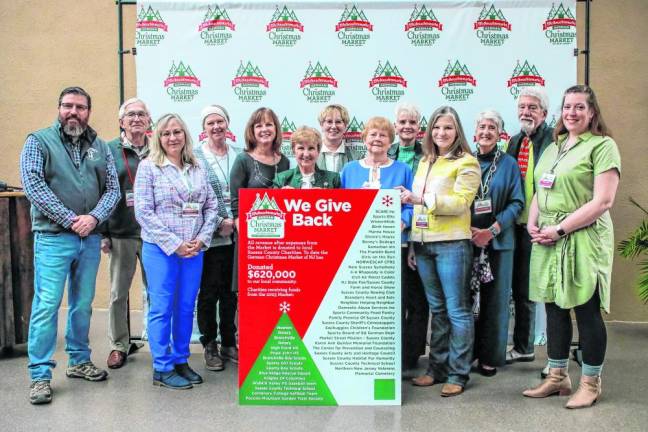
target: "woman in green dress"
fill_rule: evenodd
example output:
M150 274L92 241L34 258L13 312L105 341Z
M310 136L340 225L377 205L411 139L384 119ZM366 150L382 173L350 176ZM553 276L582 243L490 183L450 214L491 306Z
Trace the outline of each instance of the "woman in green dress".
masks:
M322 144L322 139L320 133L315 129L305 126L301 126L294 131L291 137L292 152L295 156L297 167L279 173L274 176L273 187L278 188L299 188L303 189L322 188L340 188L340 177L338 173L321 169L316 165L320 152Z
M536 191L531 207L527 227L533 243L530 273L530 300L544 302L547 314L547 338L550 375L539 385L522 393L528 397L540 398L556 394L571 395L571 384L567 369L570 345L572 337L571 309L575 313L583 356L582 373L578 389L566 404L567 409L589 407L597 401L601 393L601 375L607 340L605 325L601 315L601 308L609 313L610 297L610 281L613 253L613 228L609 212L614 200L620 176L620 157L618 148L604 122L594 92L587 86L577 85L566 90L563 98L561 115L554 132L554 142L545 151L535 169Z

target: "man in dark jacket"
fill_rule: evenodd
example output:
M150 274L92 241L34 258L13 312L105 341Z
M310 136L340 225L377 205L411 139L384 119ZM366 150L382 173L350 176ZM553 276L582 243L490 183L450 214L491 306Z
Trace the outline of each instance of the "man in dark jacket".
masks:
M151 123L150 114L144 102L136 98L125 100L119 110L120 137L108 142L108 146L115 160L122 195L114 212L102 228L102 252L110 254L110 270L111 290L109 308L109 339L111 350L107 360L108 367L114 369L122 367L126 360L130 345L130 337L128 323L128 296L139 258L144 293L146 290L146 279L141 260L142 242L140 236L140 227L134 216L134 182L139 163L149 152L147 132Z
M518 97L518 116L521 128L520 132L511 138L508 145L507 152L517 160L521 172L525 197L525 206L517 221L515 230L516 238L516 252L514 257L513 284L512 288L515 307L514 344L512 349L507 353L506 362L510 364L519 361L534 361L535 317L535 303L529 300L529 267L531 251L531 240L526 228L529 210L535 190L534 168L545 149L552 141L553 128L549 127L545 121L549 106L547 94L541 87L527 87L522 90Z
M120 193L114 161L106 145L88 125L91 108L91 97L81 87L68 87L60 94L58 106L58 120L51 126L29 134L21 154L20 167L25 193L32 205L31 211L32 229L34 233L34 291L28 341L29 370L31 378L30 399L31 404L49 403L53 397L50 382L56 362L52 358L56 348L58 310L68 281L68 317L65 337L68 362L66 373L68 377L97 381L105 380L108 373L91 363L88 339L97 272L100 260L100 237L95 227L108 218L118 201Z

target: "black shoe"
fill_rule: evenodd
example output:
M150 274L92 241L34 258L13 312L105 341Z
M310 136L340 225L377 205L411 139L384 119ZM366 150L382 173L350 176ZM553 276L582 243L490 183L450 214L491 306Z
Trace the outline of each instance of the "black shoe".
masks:
M224 370L225 366L223 360L219 357L218 352L218 347L216 341L210 341L204 348L204 354L205 366L207 370L214 371L220 371Z
M195 385L203 383L202 377L193 370L187 363L182 364L175 364L175 371L181 376L190 382L190 383Z
M485 377L491 377L497 374L497 370L496 368L491 369L487 369L483 367L481 363L479 363L477 367L477 370L479 374Z
M189 381L174 370L166 372L154 371L153 378L153 386L159 386L177 390L184 389L190 389L194 386Z

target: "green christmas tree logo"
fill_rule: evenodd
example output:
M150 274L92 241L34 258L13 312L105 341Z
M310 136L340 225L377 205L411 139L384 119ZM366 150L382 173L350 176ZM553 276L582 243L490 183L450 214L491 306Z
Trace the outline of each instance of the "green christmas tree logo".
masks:
M176 65L174 60L168 73L168 77L164 82L164 86L167 87L170 85L177 86L189 86L194 85L200 87L201 83L194 73L189 65L186 65L181 61Z
M431 8L427 8L424 4L420 8L416 5L415 5L409 21L405 26L405 31L409 31L410 29L421 30L430 30L435 29L442 30L444 26L439 22Z
M418 133L417 134L417 139L423 139L428 126L428 122L424 116L421 118L420 125L420 129Z
M357 120L355 115L350 122L345 133L344 132L344 137L345 141L350 142L362 142L361 134L364 127L364 123Z
M543 24L543 31L551 28L560 29L569 29L569 27L576 27L576 20L570 9L571 8L565 8L561 2L557 8L553 3L551 9L548 14L547 20Z
M338 83L331 74L327 66L322 66L318 60L313 68L312 62L310 62L306 70L304 77L300 82L300 88L304 88L306 86L313 86L322 87L331 86L337 88Z
M278 206L274 198L270 198L266 192L262 197L257 192L255 200L250 211L246 213L247 233L248 238L284 238L285 214Z
M221 30L228 28L233 31L235 30L235 24L231 20L225 8L221 9L217 4L212 8L210 4L204 17L202 22L199 27L199 31L205 30Z
M388 60L383 65L380 60L376 69L375 69L373 78L369 81L369 86L373 87L377 85L384 86L394 86L399 85L403 87L407 87L407 82L400 73L397 66L392 66Z
M136 27L137 29L146 30L160 29L166 32L168 31L168 27L165 23L160 14L159 11L155 10L150 6L146 9L142 5L138 14L137 18Z
M507 82L507 86L510 87L514 85L539 85L544 86L545 82L535 66L531 64L526 60L521 64L519 60L518 60L511 77Z
M497 9L493 3L488 8L484 5L477 20L474 24L474 30L482 28L489 30L499 30L504 29L511 31L512 27L503 14L501 9Z
M350 9L346 6L337 25L336 24L335 31L337 32L344 29L349 29L360 30L365 29L373 32L373 26L368 19L362 9L360 9L354 4Z
M444 71L443 77L438 81L438 86L441 87L447 84L471 84L475 87L477 85L476 81L468 69L466 65L461 63L457 60L453 63L448 59L448 63Z
M280 9L278 5L269 23L266 27L266 31L268 32L274 29L294 29L303 32L304 28L293 10L289 9L285 5Z
M282 133L282 140L285 141L290 141L292 134L296 129L296 127L295 123L291 121L286 117L284 117L280 125Z
M249 61L244 65L243 61L241 61L236 73L235 77L232 81L232 87L239 85L250 86L257 86L261 85L265 87L269 87L269 82L263 75L260 70L258 66L255 66Z

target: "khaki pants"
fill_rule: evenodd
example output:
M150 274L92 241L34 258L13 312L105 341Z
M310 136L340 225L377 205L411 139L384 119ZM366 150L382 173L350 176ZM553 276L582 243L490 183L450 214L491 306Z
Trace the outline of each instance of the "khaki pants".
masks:
M147 284L141 256L142 244L141 239L123 238L112 238L112 245L110 253L110 268L111 290L109 308L109 339L111 350L116 350L128 353L130 338L127 319L128 315L128 295L136 269L138 258L142 275L143 292L144 296L147 290Z

